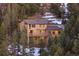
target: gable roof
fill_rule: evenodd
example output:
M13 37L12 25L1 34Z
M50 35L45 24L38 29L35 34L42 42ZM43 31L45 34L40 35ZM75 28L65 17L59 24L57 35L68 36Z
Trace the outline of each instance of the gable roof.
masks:
M40 19L34 20L29 20L31 19L23 21L27 24L48 24L49 22L49 20L38 20Z
M48 30L63 30L63 28L58 26L49 26L45 29Z

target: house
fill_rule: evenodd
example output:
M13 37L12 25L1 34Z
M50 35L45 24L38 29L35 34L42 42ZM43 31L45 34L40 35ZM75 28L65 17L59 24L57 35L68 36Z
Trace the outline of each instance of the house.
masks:
M41 41L42 40L45 44L46 46L48 43L48 39L50 35L54 38L56 37L60 37L59 36L63 29L61 26L51 24L49 20L33 20L27 19L29 20L24 20L21 24L20 28L21 28L22 31L24 27L25 28L26 28L27 31L26 36L27 36L29 40L29 42L31 38L34 42L34 46L36 46L37 45L38 47ZM50 31L51 34L49 34Z

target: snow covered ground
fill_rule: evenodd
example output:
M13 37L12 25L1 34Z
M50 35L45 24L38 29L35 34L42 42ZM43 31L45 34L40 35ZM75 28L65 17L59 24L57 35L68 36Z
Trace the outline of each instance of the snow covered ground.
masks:
M30 48L28 49L27 47L25 52L30 53L30 56L40 56L40 53L39 52L41 48L33 47L34 48ZM48 49L46 48L43 49L48 52ZM32 49L34 50L31 50Z
M25 48L24 50L27 57L27 55L34 56L40 56L40 52L39 54L40 48L34 47L32 48ZM19 52L17 47L14 48L16 55L23 55L23 46L20 45L20 50ZM11 54L13 52L12 49L11 45L8 46L8 50Z
M39 54L40 48L34 48L34 56L40 56L40 52Z
M40 56L40 52L39 54L40 48L33 47L35 48L28 48L30 49L26 48L25 49L25 53L29 53L33 55L34 56Z

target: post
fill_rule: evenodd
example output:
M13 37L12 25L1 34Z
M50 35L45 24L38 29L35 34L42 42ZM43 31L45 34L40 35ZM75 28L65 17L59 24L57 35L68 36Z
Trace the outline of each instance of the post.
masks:
M28 43L27 41L28 45L28 49L29 47L29 23L27 26L27 35Z
M29 25L28 23L27 26L27 40L28 38L27 44L28 46L27 46L29 50ZM29 52L28 55L30 55Z

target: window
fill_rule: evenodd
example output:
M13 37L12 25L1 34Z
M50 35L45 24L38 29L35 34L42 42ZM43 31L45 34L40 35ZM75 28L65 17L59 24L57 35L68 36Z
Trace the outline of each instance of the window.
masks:
M31 27L31 24L29 24L29 27Z
M44 37L44 39L47 39L47 37Z
M40 27L45 27L45 25L40 25Z
M58 31L58 35L59 34L62 32Z
M35 27L35 24L31 25L33 24L29 24L29 28L34 27Z
M32 27L35 27L35 24L33 24Z
M55 34L55 32L51 32L54 34Z
M44 27L44 25L41 26Z
M40 29L40 34L42 32Z
M42 27L42 25L39 26Z
M33 33L33 30L30 30L30 33Z
M29 28L31 28L31 24L29 24Z

